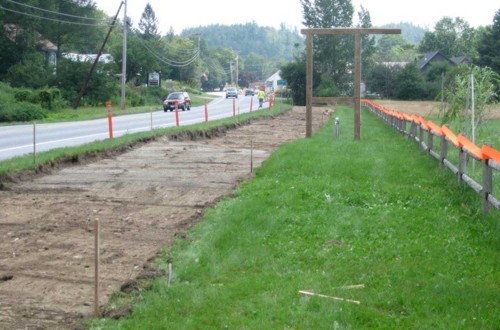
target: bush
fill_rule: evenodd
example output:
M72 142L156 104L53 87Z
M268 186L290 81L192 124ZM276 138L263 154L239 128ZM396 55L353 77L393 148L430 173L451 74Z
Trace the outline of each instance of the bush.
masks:
M9 107L1 106L0 111L0 122L23 122L43 119L43 118L47 117L47 111L39 105L26 102L20 102L18 103L14 103Z
M45 88L37 92L37 101L44 109L51 110L62 108L64 103L62 97L61 91L57 88Z
M17 89L15 90L14 91L14 97L17 102L26 102L35 103L34 100L36 100L36 96L33 90L29 89Z

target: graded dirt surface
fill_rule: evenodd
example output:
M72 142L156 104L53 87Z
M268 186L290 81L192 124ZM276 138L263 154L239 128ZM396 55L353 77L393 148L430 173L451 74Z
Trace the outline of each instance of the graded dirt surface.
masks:
M100 305L107 303L111 295L119 290L124 283L138 276L149 259L153 258L160 249L171 244L175 236L199 222L205 209L231 193L240 182L251 177L250 166L252 154L254 168L258 167L280 145L305 136L305 108L296 106L293 111L270 119L257 119L233 129L221 129L218 135L196 141L165 137L134 147L110 157L97 158L92 162L63 166L46 174L6 184L0 194L0 329L76 329L83 318L91 317L94 310L94 225L97 219L100 226ZM327 119L323 109L314 109L313 130L317 128Z

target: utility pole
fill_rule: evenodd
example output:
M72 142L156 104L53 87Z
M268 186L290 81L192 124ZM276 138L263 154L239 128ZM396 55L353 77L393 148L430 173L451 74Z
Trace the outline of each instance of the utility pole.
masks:
M122 64L121 87L121 109L125 111L126 105L125 93L126 77L126 73L127 51L127 32L128 28L127 9L127 0L123 0L124 8L123 31L123 41L122 60Z
M237 54L236 61L236 85L238 88L238 79L239 67L239 63L238 61L239 57Z
M231 84L234 84L233 75L233 62L230 62L230 70L231 80L230 78Z

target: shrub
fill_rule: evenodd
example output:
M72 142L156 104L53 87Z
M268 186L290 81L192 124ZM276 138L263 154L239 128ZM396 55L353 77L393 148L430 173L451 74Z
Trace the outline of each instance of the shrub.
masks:
M17 102L27 102L34 103L34 100L36 100L36 97L34 91L30 89L26 89L22 88L24 89L15 89L14 92L14 97Z
M13 110L13 121L21 122L37 120L47 117L47 111L39 105L26 102L21 102L14 105Z
M63 103L61 91L57 88L45 88L38 91L37 94L37 100L40 105L45 109L52 110L58 109L62 107L64 102Z

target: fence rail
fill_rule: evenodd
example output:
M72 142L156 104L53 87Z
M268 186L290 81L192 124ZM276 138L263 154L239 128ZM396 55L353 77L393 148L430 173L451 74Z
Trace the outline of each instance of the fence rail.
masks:
M403 113L387 109L369 100L361 100L361 106L367 108L390 126L403 135L416 142L420 145L421 149L440 162L440 167L450 169L457 176L458 182L464 182L471 188L478 193L482 200L482 208L485 213L489 212L492 206L500 210L500 200L493 195L493 189L494 171L500 172L500 152L487 145L477 146L462 134L455 135L446 125L440 126L420 116ZM477 182L467 170L467 163L470 158L482 164L482 178L481 182ZM458 152L458 160L454 165L453 160L449 156L449 148L450 144L456 148ZM440 144L438 149L436 141Z

